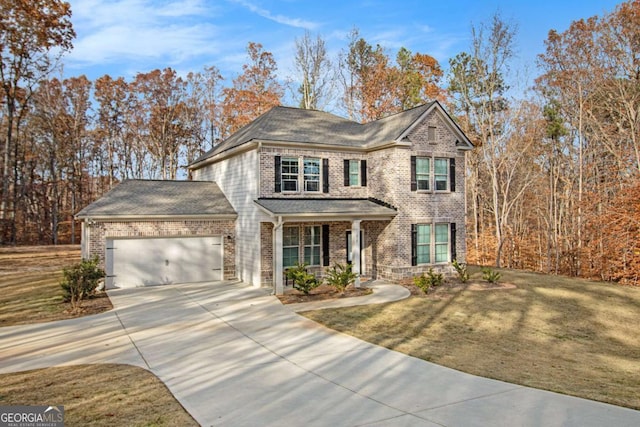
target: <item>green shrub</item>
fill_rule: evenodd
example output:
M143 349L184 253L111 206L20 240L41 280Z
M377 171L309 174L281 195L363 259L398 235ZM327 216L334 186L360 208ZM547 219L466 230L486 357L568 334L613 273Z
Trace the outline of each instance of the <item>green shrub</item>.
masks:
M497 283L501 276L501 273L495 271L488 267L483 267L481 270L483 275L482 276L483 280L484 280L490 283Z
M467 265L465 264L461 264L456 260L452 261L452 265L456 271L458 275L459 280L463 283L467 283L470 277L467 269Z
M432 267L430 268L426 275L424 274L414 277L414 284L418 287L423 290L424 293L427 293L430 288L439 286L443 284L444 280L443 274L434 272Z
M79 311L82 300L93 295L95 292L99 281L105 277L105 271L98 266L99 261L96 257L90 260L84 260L69 267L63 269L63 279L60 284L64 293L64 301L70 303L73 311Z
M289 268L286 273L287 278L293 281L293 287L307 295L314 289L319 286L320 283L316 280L315 276L307 271L307 264L303 263L299 263L294 267Z
M326 270L326 275L325 280L328 285L334 287L338 292L343 293L347 286L348 286L354 282L356 278L356 274L352 272L352 268L351 264L344 265L340 264L335 264L334 266Z

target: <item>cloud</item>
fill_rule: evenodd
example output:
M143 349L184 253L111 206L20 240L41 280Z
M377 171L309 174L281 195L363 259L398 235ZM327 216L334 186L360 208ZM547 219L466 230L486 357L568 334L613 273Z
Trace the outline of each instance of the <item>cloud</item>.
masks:
M72 21L77 34L73 50L67 57L66 61L71 67L96 65L107 66L115 63L124 64L133 62L140 63L150 60L163 64L152 66L158 68L172 65L200 55L212 55L218 52L221 47L215 41L219 31L215 25L207 22L203 18L214 13L214 9L206 7L202 0L175 0L169 1L135 0L121 0L110 2L95 0L72 0Z
M298 18L291 18L280 14L276 15L272 14L271 12L245 0L230 0L233 2L239 4L262 17L275 22L281 24L297 28L301 28L309 30L314 30L319 27L320 24Z

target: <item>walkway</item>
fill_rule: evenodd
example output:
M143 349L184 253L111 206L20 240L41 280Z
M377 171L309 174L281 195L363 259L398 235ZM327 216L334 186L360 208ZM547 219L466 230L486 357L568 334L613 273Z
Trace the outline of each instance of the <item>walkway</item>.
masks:
M149 369L161 379L199 423L206 426L280 426L284 425L333 426L640 426L640 412L618 407L468 375L379 347L328 329L296 314L264 290L233 283L153 287L109 292L116 310L88 318L34 325L0 328L0 373L65 364L112 362L135 364Z

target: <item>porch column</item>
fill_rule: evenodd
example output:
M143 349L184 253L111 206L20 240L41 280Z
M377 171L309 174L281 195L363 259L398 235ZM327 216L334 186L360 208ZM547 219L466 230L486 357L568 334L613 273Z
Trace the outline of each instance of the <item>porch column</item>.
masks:
M283 273L283 225L282 218L279 218L278 222L274 222L273 249L273 267L275 294L280 295L284 294Z
M360 279L361 265L360 234L360 230L361 220L353 220L351 227L351 244L352 252L351 256L352 264L352 270L356 277L354 285L357 289L361 286Z

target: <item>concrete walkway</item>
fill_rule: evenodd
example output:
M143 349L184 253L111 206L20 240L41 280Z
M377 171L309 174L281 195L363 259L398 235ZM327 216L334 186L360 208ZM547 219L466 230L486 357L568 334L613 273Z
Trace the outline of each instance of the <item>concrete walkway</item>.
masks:
M296 314L264 290L233 283L168 286L111 291L110 296L116 309L112 312L80 319L43 324L0 328L0 373L64 364L115 362L143 366L158 376L199 423L206 426L579 426L640 426L640 412L469 375L394 352L330 330Z

